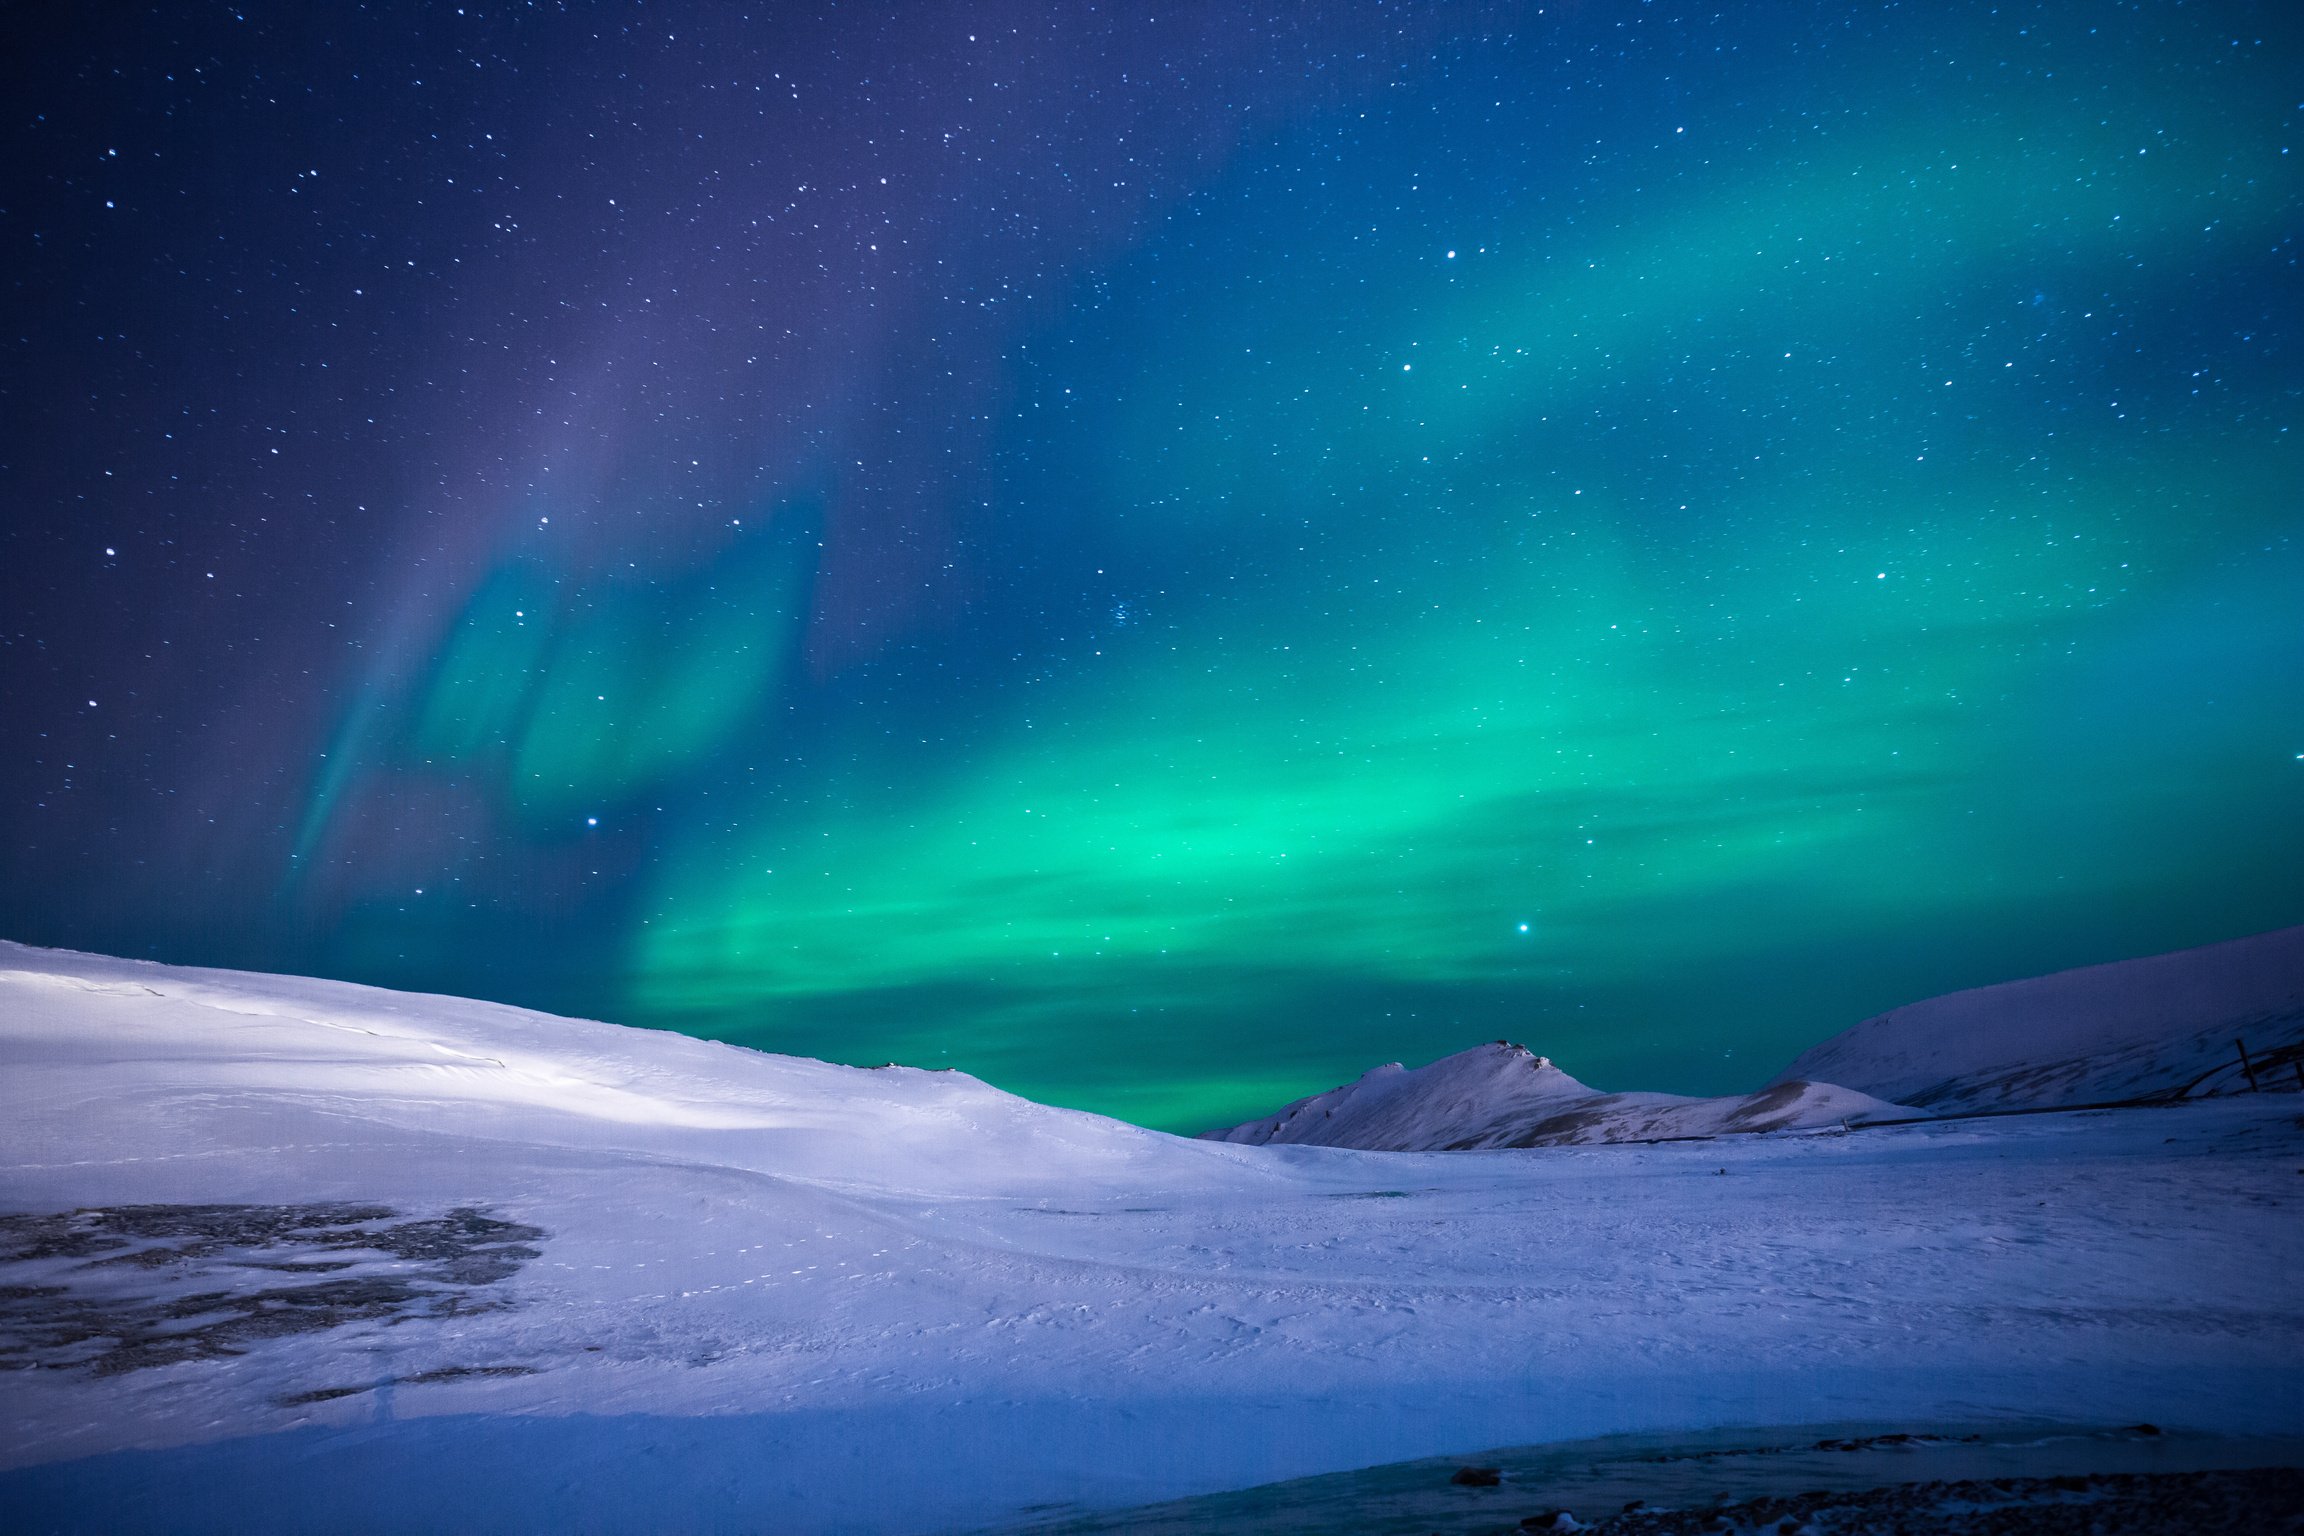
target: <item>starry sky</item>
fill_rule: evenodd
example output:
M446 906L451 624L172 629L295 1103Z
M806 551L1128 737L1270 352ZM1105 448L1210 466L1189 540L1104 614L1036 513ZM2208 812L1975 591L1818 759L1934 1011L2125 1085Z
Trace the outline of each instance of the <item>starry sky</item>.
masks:
M1511 1037L1600 1087L1741 1091L1860 1016L1939 991L2304 922L2304 14L2288 3L1014 4L21 7L10 13L0 185L0 933L25 941L476 995L843 1060L961 1067L1015 1091L1180 1130L1244 1118L1373 1066Z

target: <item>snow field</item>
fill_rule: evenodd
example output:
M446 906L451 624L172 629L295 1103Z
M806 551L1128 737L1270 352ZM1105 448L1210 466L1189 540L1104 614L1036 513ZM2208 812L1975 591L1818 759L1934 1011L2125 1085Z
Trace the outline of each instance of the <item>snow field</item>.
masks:
M64 1528L307 1528L947 1530L1170 1497L1405 1458L1636 1430L1829 1421L1967 1422L2004 1416L2280 1433L2304 1431L2304 1131L2297 1097L2248 1096L2174 1108L1528 1151L1408 1154L1191 1142L1012 1098L960 1074L844 1068L486 1005L9 948L0 964L0 1212L51 1213L112 1205L374 1203L417 1218L468 1207L545 1232L516 1275L470 1288L450 1315L358 1320L252 1344L244 1353L101 1376L78 1368L0 1371L0 1500Z

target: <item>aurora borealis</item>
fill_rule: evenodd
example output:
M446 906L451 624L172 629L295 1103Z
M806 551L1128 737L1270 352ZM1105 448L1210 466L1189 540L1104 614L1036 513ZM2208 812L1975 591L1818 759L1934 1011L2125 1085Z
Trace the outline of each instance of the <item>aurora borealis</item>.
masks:
M1011 1090L1176 1129L1240 1118L1394 1058L1414 1063L1506 1035L1601 1087L1741 1090L1863 1014L1940 991L2304 921L2303 18L2283 4L1668 8L1665 4L1072 8L391 7L352 19L282 7L51 23L13 66L0 534L7 937L473 994L845 1060L960 1066Z

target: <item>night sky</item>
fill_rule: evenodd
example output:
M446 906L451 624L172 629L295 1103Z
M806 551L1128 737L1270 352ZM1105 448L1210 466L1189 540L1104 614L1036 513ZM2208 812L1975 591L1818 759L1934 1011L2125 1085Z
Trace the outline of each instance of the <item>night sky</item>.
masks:
M1509 1036L1601 1087L1739 1091L1866 1013L1943 990L2304 922L2304 11L2291 4L1144 5L19 6L8 9L0 188L0 934L31 942L478 995L849 1061L959 1066L1012 1090L1182 1130L1247 1116L1363 1071Z

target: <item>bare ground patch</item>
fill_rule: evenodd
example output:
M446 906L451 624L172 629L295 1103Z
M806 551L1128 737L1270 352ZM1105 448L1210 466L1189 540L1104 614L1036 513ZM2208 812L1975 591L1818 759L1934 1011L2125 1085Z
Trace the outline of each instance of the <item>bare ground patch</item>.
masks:
M102 1375L242 1354L263 1341L367 1322L388 1324L498 1310L509 1304L501 1285L537 1256L545 1231L468 1206L413 1219L384 1205L336 1202L292 1205L125 1205L0 1217L0 1370L71 1369Z

